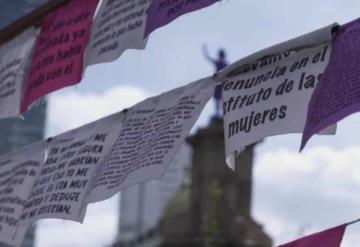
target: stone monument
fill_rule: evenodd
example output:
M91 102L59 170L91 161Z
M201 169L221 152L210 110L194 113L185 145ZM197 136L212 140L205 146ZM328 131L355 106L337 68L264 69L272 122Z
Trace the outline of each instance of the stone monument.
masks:
M271 239L263 230L261 225L254 221L251 215L253 151L254 146L247 147L237 158L235 173L226 166L225 161L223 127L222 121L213 118L209 126L200 130L194 135L188 138L187 142L193 147L192 162L191 185L179 192L172 202L168 206L168 210L160 225L160 234L162 238L162 247L192 246L201 247L228 247L232 246L245 247L270 247L272 243ZM182 208L175 208L187 204Z

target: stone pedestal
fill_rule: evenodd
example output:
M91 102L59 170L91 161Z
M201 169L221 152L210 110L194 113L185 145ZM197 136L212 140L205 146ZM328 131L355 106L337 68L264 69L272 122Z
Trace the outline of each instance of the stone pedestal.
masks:
M163 240L163 246L169 247L178 246L188 246L205 247L209 246L270 247L272 242L270 238L262 231L262 227L253 220L251 216L251 197L253 154L253 146L247 148L241 153L237 159L235 172L229 169L225 164L224 141L222 121L213 120L207 128L199 130L196 134L188 138L187 141L193 148L191 183L189 187L189 192L188 207L182 211L177 210L175 214L165 216L162 222L160 229ZM172 207L177 204L172 203Z

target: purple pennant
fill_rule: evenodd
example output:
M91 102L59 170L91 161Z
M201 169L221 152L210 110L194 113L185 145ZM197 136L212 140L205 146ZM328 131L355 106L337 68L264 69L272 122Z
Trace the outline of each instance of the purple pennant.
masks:
M148 10L147 15L147 21L145 33L145 39L152 32L158 28L164 26L184 14L201 9L202 8L209 6L221 0L153 0Z
M360 110L360 18L340 27L332 43L332 49L329 63L325 71L315 89L309 104L306 124L303 133L301 146L300 150L302 150L311 136L319 132L325 128L339 121L349 115Z
M281 247L340 247L344 234L347 225L345 224L344 224L321 232L320 232L307 236L304 237L289 243L282 245L278 246Z

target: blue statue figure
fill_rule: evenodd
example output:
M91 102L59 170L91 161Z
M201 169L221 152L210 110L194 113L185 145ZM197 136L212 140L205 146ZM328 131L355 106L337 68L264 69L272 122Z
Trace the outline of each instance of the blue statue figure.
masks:
M226 53L224 49L220 48L218 51L218 55L215 59L210 56L208 52L207 47L205 44L203 47L203 52L206 59L213 64L215 68L215 72L217 72L222 69L228 65L228 63L226 59ZM221 101L222 95L221 97L222 91L222 85L217 85L214 92L215 108L215 118L221 118L222 115L220 111L221 107Z

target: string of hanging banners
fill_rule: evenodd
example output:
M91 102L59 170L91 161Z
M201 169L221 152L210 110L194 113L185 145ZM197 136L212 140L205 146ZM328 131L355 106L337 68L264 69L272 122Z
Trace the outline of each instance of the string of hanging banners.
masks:
M66 219L78 222L83 222L88 204L108 199L126 187L161 177L218 85L222 84L223 114L226 162L233 169L236 155L247 146L270 136L291 133L303 133L301 150L313 134L332 135L336 133L336 123L347 116L360 110L360 69L360 20L355 20L344 25L333 24L263 50L243 58L219 71L216 75L207 77L143 101L130 108L46 140L32 144L14 152L0 156L0 242L18 246L22 241L27 228L36 220L50 218ZM216 0L170 2L142 0L123 1L71 0L42 18L40 28L30 27L0 47L0 118L13 117L25 112L33 102L50 93L65 87L79 83L87 66L116 60L126 49L144 49L150 33L185 14L215 4ZM280 246L288 247L305 246L323 246L336 247L340 246L346 227L355 221Z

